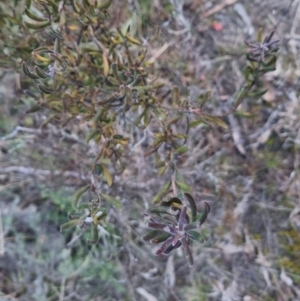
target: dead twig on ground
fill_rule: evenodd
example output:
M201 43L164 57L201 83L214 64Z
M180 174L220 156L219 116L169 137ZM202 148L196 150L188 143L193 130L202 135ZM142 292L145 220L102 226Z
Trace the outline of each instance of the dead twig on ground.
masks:
M233 4L239 1L237 0L225 0L225 1L218 5L217 5L211 9L206 12L203 13L201 17L204 18L206 18L220 11L225 8L225 7Z
M83 180L87 180L87 175L73 171L50 170L35 169L35 168L20 166L8 166L10 167L2 168L0 173L2 174L13 173L20 173L27 176L38 176L42 177L57 176L69 177L78 178Z
M0 138L0 141L4 141L12 139L16 137L20 132L30 134L39 135L44 134L48 134L59 135L66 139L68 139L78 143L86 145L87 144L76 135L74 134L70 134L66 133L63 129L58 129L54 127L50 129L46 130L39 129L35 129L19 126L17 126L11 133L7 135Z

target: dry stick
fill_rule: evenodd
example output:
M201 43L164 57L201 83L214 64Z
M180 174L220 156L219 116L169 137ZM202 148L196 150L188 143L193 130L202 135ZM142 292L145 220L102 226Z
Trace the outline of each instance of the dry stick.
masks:
M0 171L1 174L5 174L14 172L16 173L20 173L25 175L40 176L46 177L51 176L60 176L78 178L85 180L87 179L87 175L82 174L77 172L71 171L48 170L37 169L29 167L19 166L8 166L10 167L2 168Z
M134 291L133 286L130 280L130 276L128 270L126 268L118 258L116 258L119 265L123 271L123 272L126 277L125 278L125 282L127 286L128 295L132 301L136 301L138 299L136 299Z
M0 257L4 255L4 235L3 230L2 215L2 210L0 210Z
M172 186L174 197L178 196L177 195L176 179L175 174L175 170L172 174L171 180L172 182Z
M293 22L292 27L290 32L290 36L292 37L296 34L295 33L298 23L298 19L300 12L300 1L298 0L296 6L296 11ZM295 39L292 38L290 41L291 48L293 55L295 61L298 68L299 70L300 65L297 59L297 51L296 46Z
M173 41L172 42L166 43L159 49L155 52L155 53L148 61L149 63L153 63L166 51L169 47L174 45L177 42Z
M3 141L15 138L18 134L19 132L23 132L29 134L37 134L35 135L47 134L60 135L64 138L72 140L80 144L86 145L85 141L80 139L77 135L73 134L69 134L65 132L65 131L61 129L57 129L53 126L54 127L50 127L48 124L49 129L45 130L46 129L34 129L20 126L16 126L16 128L9 134L0 138L0 141Z
M65 291L66 281L65 277L63 277L61 281L60 294L59 300L62 301L64 300Z
M220 11L227 6L231 5L239 1L237 0L225 0L224 2L218 5L217 5L211 9L206 12L203 13L201 17L204 18L208 17Z
M148 301L158 301L158 300L155 296L151 294L145 289L141 287L139 287L136 289L137 293L138 293Z
M174 197L178 196L177 195L176 179L176 168L174 168L174 171L172 173L171 180L172 186ZM171 151L171 156L170 160L174 162L174 154L172 150Z

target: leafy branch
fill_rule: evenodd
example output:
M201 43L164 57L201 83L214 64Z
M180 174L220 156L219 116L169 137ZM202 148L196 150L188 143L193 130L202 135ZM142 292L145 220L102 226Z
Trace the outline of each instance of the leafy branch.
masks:
M227 125L223 118L235 111L246 97L261 97L267 91L260 89L263 75L276 69L276 56L278 40L272 40L275 29L263 39L262 30L258 30L257 43L244 42L250 49L246 56L247 64L244 71L245 83L236 94L234 103L229 112L223 115L216 115L206 112L205 107L210 98L210 91L200 95L198 104L192 103L179 93L178 87L168 87L172 95L170 104L166 105L164 99L157 93L164 85L153 71L153 62L147 61L147 43L142 39L131 34L130 27L112 27L109 21L112 0L102 1L62 1L58 4L53 0L36 0L33 9L31 1L27 1L24 13L31 21L24 23L30 34L40 37L42 30L53 43L49 46L39 46L31 52L31 58L22 63L23 73L36 82L41 96L38 102L39 110L44 107L63 117L61 121L62 126L75 119L88 123L89 131L86 136L85 143L93 142L100 147L92 165L91 184L80 189L74 194L72 204L76 213L69 215L70 221L61 226L62 231L76 225L80 228L90 227L92 238L88 243L96 243L98 239L98 226L105 221L107 208L103 205L109 203L120 210L122 206L117 196L113 196L114 174L119 168L120 174L125 168L127 163L123 161L130 139L127 128L142 131L153 127L153 139L144 157L153 155L158 177L168 174L168 179L161 187L151 202L159 205L150 209L146 215L151 219L147 226L153 230L144 236L144 240L154 243L162 243L156 254L167 254L182 246L185 251L189 264L193 264L192 252L190 248L192 239L201 240L197 229L204 223L210 211L209 203L204 202L204 209L198 213L196 204L190 193L191 189L180 172L179 158L184 159L189 150L187 146L190 130L202 124L220 127L226 129ZM165 200L172 191L173 197ZM52 121L50 117L42 126ZM119 124L123 124L124 129L120 130ZM87 201L81 201L86 196ZM41 45L45 41L41 38Z

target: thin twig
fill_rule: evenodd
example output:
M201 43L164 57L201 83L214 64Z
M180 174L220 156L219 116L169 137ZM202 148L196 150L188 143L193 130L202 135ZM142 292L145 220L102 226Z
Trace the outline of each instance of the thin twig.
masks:
M147 61L150 63L154 63L167 49L177 43L179 42L174 40L173 41L166 43L159 49L155 52L155 54Z
M204 18L206 18L220 11L225 8L225 7L233 4L237 2L239 0L225 0L224 2L218 5L217 5L211 9L206 12L203 13L201 17Z
M1 174L14 173L20 173L24 175L31 176L41 176L45 177L54 176L61 176L66 177L79 178L83 180L87 180L87 175L72 171L51 170L45 170L28 167L20 166L8 166L10 167L2 168L0 171Z
M172 185L173 193L176 198L177 194L177 190L176 183L175 170L172 174L171 181L172 181Z
M61 281L60 294L59 300L62 301L64 300L65 290L65 284L66 280L64 276Z
M4 235L3 230L2 215L2 210L0 210L0 257L4 255Z
M177 195L176 179L176 168L174 168L174 171L172 173L171 180L172 186L174 197L178 196ZM174 161L174 153L175 152L171 151L171 155L170 157L171 161L175 162Z
M296 4L296 8L295 11L296 11L293 22L292 27L290 32L290 36L294 36L296 32L296 30L298 23L300 11L300 1L298 0ZM294 60L299 70L300 65L297 58L297 53L296 44L294 39L291 39L290 42L291 49L293 54Z
M50 130L35 129L19 126L17 126L11 133L7 135L0 138L0 141L3 141L12 139L16 137L21 132L29 134L41 135L42 134L48 134L59 135L66 139L72 140L75 142L86 145L87 144L76 135L74 134L69 134L64 131L65 130L55 128L54 126L49 129Z

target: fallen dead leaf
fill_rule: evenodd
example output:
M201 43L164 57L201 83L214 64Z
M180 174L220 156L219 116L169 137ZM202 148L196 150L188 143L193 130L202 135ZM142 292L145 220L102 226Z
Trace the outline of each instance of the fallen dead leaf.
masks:
M276 89L271 85L267 84L266 87L267 88L267 92L262 96L263 100L265 100L267 102L274 102L276 98Z

